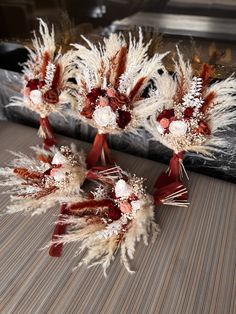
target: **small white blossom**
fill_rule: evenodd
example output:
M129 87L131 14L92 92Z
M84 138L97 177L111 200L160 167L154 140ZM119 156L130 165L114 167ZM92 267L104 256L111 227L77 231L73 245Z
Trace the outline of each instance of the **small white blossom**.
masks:
M183 121L172 121L169 126L169 129L170 133L176 136L182 136L186 134L187 130L187 124Z
M107 197L107 192L106 188L102 186L98 186L95 190L93 193L92 191L92 193L94 197L94 199L99 200L101 200Z
M108 238L114 235L114 234L118 235L120 231L121 230L123 225L127 224L128 220L127 215L122 215L120 219L116 221L114 221L106 226L107 227L103 230L96 232L97 238L101 239L104 238Z
M97 107L94 112L93 115L93 117L98 126L103 127L112 126L116 126L116 115L112 110L110 106L106 106L102 107Z
M158 121L156 124L157 131L161 134L164 134L164 129L160 124Z
M141 206L141 201L139 200L135 200L137 201L133 201L131 202L132 210L135 211L139 210Z
M37 90L32 90L29 95L29 96L31 100L34 104L42 104L43 102L42 94L41 91Z
M64 180L65 178L65 169L58 168L60 169L52 169L50 173L50 174L54 179L56 182L60 182Z
M128 197L132 192L131 187L122 179L118 180L118 181L115 186L115 193L116 197Z
M67 159L61 152L57 151L52 160L52 164L59 165L59 164L63 164L67 162Z

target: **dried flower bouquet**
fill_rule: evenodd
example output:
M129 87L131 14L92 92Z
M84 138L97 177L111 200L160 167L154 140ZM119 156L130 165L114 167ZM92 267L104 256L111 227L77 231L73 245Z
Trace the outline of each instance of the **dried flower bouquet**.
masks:
M74 101L73 93L74 89L74 85L69 79L73 77L75 69L72 64L73 53L70 51L64 54L61 53L61 49L56 47L54 31L54 27L50 32L46 23L41 19L39 19L39 35L38 37L34 31L34 39L32 40L33 50L28 48L29 56L23 68L23 88L22 90L23 98L19 97L13 97L10 106L24 106L37 113L41 116L39 120L40 124L39 134L44 140L44 147L48 148L56 144L48 118L49 115L54 112L60 113L63 104L70 103Z
M162 173L156 184L156 192L155 197L157 203L159 200L159 190L165 186L167 190L169 184L178 183L182 190L182 171L186 173L182 161L185 153L189 151L199 153L206 155L211 155L216 152L232 149L226 138L219 135L236 122L235 108L236 106L236 79L232 76L224 80L211 83L212 74L213 68L207 64L203 64L202 68L198 76L193 76L191 67L189 62L184 62L183 57L178 50L179 61L175 63L175 72L174 76L170 75L166 72L159 76L154 77L154 82L157 88L159 95L156 112L146 121L146 129L152 134L154 139L173 150L173 156L170 161L169 168L167 173ZM186 200L187 193L185 191L179 199L179 205L183 204Z
M112 162L109 152L106 140L107 134L127 132L135 132L135 129L140 125L144 118L152 113L155 107L156 97L154 96L148 99L142 99L142 94L151 78L157 74L157 70L162 66L161 59L167 54L156 54L150 59L147 54L150 43L144 44L143 37L140 29L138 41L130 35L128 43L121 34L110 34L109 38L104 38L104 42L97 47L84 38L89 48L79 44L74 44L76 51L75 65L77 70L78 103L73 112L75 116L98 130L93 147L87 158L87 163L89 168L95 165L98 160L104 151L106 162Z
M101 171L100 173L105 181L97 186L95 190L90 193L90 196L76 202L67 204L67 210L69 214L62 217L59 223L69 225L69 229L68 233L60 236L50 244L59 245L72 242L80 242L80 247L79 252L86 250L86 254L78 266L83 264L92 266L98 264L102 265L105 275L107 269L112 261L117 250L121 248L121 261L129 272L132 272L129 266L129 259L134 258L135 249L135 245L142 237L145 244L148 245L148 237L150 232L155 237L160 231L154 217L154 207L153 198L147 194L143 185L143 178L139 178L124 171L119 166Z

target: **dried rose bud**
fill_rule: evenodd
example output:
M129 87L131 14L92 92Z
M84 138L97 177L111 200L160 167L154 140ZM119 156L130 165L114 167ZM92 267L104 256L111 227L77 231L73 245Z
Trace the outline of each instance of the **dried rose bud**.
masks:
M109 209L108 214L109 219L113 220L117 220L121 217L121 213L120 209L116 206L113 206L113 207Z
M159 123L160 123L160 126L165 129L168 128L169 124L170 124L170 120L166 118L162 118Z
M166 109L164 110L157 116L156 120L159 121L163 118L171 119L169 118L174 117L174 109Z
M67 158L59 151L57 151L54 156L51 163L54 165L60 165L64 164L68 162Z
M125 180L121 179L119 180L118 180L115 186L115 194L117 198L124 197L129 197L131 193L131 187L129 185Z
M182 136L186 134L187 130L187 125L184 121L180 120L175 120L177 121L172 121L169 126L169 129L170 133L176 136Z
M112 87L111 87L107 89L107 95L110 97L114 97L116 94L116 92L114 88Z
M187 119L192 117L192 115L194 110L195 109L191 107L187 107L184 111L184 118L188 118Z
M104 107L109 105L109 101L107 97L99 97L98 104L99 106Z
M35 104L39 105L43 103L42 91L41 93L41 91L36 89L37 90L33 90L29 93L29 97L31 101Z
M116 126L116 115L113 111L110 106L106 106L102 107L97 106L93 114L93 117L96 123L99 127L105 127L109 126L113 127Z
M120 204L120 208L121 212L126 214L131 213L132 209L131 204L127 202L124 202Z
M52 104L54 104L58 103L59 99L57 91L56 91L52 89L49 90L43 94L43 98L45 102Z
M198 130L200 134L206 135L210 135L211 134L210 130L205 122L201 121L200 120Z
M32 79L30 80L29 80L26 86L27 87L31 90L30 91L38 89L39 81L39 79Z
M88 93L86 97L88 98L91 103L95 103L99 96L105 96L106 92L107 91L100 89L102 88L94 88L91 90L92 91Z

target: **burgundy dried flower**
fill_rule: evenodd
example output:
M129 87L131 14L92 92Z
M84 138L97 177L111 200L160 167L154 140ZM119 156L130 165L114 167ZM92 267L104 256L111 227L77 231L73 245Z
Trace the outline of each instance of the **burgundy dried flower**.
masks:
M119 128L123 129L128 125L131 120L131 113L129 111L119 110L118 111L118 115L119 115L116 122L117 122L117 123L119 127Z
M39 81L39 79L32 79L30 80L29 80L26 86L27 87L31 90L30 91L38 89Z
M210 130L207 125L204 121L200 121L197 128L194 129L193 132L194 133L196 134L209 135L211 134Z
M43 97L44 101L48 102L46 103L54 104L58 103L59 99L59 97L57 91L56 91L52 89L49 90L43 94Z
M120 210L117 206L113 205L112 208L109 209L108 214L109 219L113 220L117 220L120 219L121 215L121 211Z
M198 133L205 135L210 135L211 131L210 133L210 130L207 125L204 121L201 121L199 122Z
M88 119L92 119L92 116L95 109L95 105L93 104L87 104L81 111L80 113L81 115L86 117Z
M172 117L174 117L174 109L165 109L158 115L156 120L159 121L164 118L169 119Z
M94 88L91 90L92 91L88 93L86 97L87 97L87 98L91 103L95 103L99 96L103 96L103 98L106 94L106 91L100 88Z
M45 84L45 81L39 81L38 87L41 89L41 88L45 86L46 82Z
M195 109L191 107L187 107L184 111L184 118L188 119L191 118L194 110Z

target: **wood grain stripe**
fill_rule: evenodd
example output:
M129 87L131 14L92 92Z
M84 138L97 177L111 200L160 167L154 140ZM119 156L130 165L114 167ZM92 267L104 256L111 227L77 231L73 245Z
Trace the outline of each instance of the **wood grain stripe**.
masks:
M61 313L134 313L193 314L197 313L234 314L236 309L236 188L234 184L192 173L189 181L191 205L187 209L165 206L157 208L156 217L163 231L154 244L145 247L143 243L138 243L135 258L131 263L136 275L130 275L120 264L119 253L109 269L107 279L104 278L101 268L97 267L89 269L83 267L71 272L82 257L73 257L77 248L77 244L65 245L62 258L56 259L49 257L46 250L39 250L49 241L58 208L53 209L44 215L32 218L18 214L0 216L0 313ZM40 142L36 136L36 130L28 127L6 122L0 122L0 167L12 158L5 149L30 153L29 147ZM114 152L118 164L140 176L147 177L146 185L150 192L157 176L166 166L156 162ZM1 213L9 202L9 195L0 194ZM61 144L70 143L71 139L59 137ZM74 140L82 148L88 149L88 144ZM1 187L2 192L7 187Z

